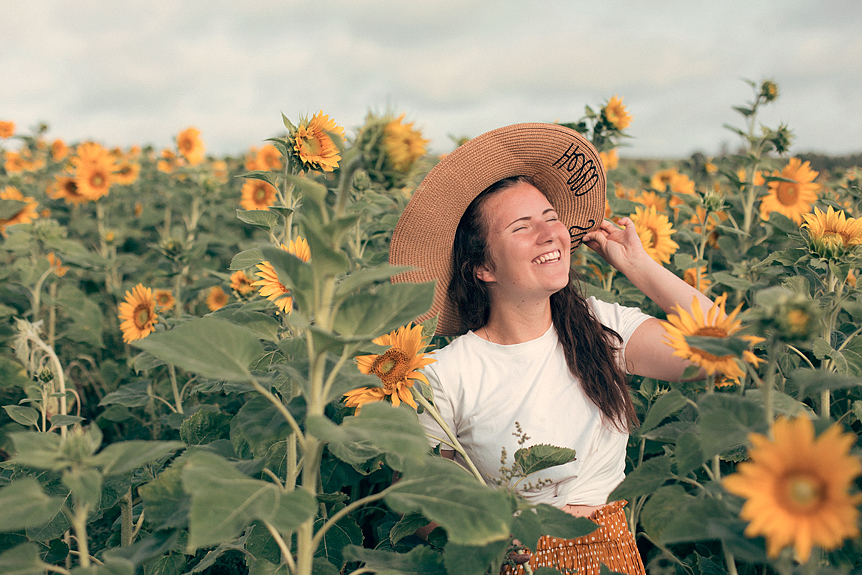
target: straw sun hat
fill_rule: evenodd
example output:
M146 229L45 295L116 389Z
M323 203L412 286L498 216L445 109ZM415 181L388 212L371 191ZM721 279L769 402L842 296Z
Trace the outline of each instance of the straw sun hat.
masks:
M426 176L415 192L400 218L392 236L389 258L391 264L416 268L392 278L396 282L422 283L437 280L432 308L416 322L438 315L436 335L456 335L464 332L457 312L446 296L451 274L451 258L454 236L461 217L474 198L492 184L502 179L515 176L528 176L547 197L570 232L573 251L586 233L598 227L604 216L606 179L598 153L588 140L574 130L555 124L527 123L498 128L472 139L443 158Z

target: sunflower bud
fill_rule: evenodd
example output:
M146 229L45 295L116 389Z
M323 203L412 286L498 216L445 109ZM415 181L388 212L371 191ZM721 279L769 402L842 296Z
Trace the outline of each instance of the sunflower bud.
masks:
M371 188L372 183L368 173L364 170L357 170L354 174L353 181L353 185L354 189L360 192L365 191Z
M39 380L44 383L49 383L54 379L54 375L52 369L47 366L42 369L38 375Z
M774 81L770 80L764 80L761 85L760 89L759 96L762 99L766 102L772 102L776 100L778 96L778 89L777 85Z
M820 311L816 302L805 295L781 286L777 286L760 291L756 296L757 308L753 313L760 324L761 330L773 332L782 341L807 341L818 333L820 318Z
M184 250L181 242L174 238L165 238L159 242L159 248L166 257L170 259L178 259Z
M703 197L703 205L706 210L711 213L721 212L725 205L723 195L716 190L708 190Z

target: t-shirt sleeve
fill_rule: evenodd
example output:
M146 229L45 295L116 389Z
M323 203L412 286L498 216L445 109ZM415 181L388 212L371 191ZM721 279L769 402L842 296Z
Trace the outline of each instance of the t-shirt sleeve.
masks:
M601 323L617 332L622 337L622 342L620 350L624 353L627 344L631 336L642 323L648 319L653 317L642 312L640 308L623 306L617 303L609 303L601 301L591 296L586 300L594 315Z
M423 372L427 378L434 395L434 404L442 419L454 433L458 433L454 420L454 410L452 402L448 394L444 392L436 369L433 364L424 368ZM448 441L448 437L436 420L426 411L419 415L419 420L423 427L432 447L436 447L443 439ZM443 444L440 449L452 451L450 446Z

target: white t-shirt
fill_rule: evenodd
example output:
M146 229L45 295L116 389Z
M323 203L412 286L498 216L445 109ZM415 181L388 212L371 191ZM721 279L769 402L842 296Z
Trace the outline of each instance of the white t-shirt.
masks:
M469 457L491 485L500 474L502 448L506 450L505 466L512 467L514 453L520 448L538 444L547 444L575 449L577 460L534 473L521 483L550 480L551 484L521 494L534 503L546 503L559 507L569 504L584 505L606 504L608 495L624 478L627 435L604 421L601 412L584 393L579 382L569 371L555 328L551 327L543 336L528 342L511 345L493 344L468 331L434 354L436 362L423 369L433 389L435 404L443 419L457 436ZM638 309L603 302L592 297L586 300L595 317L622 337L622 352L635 329L649 317ZM429 414L425 413L419 417L428 434L445 439L446 435ZM515 434L517 421L530 440L520 446ZM440 442L431 438L432 447Z

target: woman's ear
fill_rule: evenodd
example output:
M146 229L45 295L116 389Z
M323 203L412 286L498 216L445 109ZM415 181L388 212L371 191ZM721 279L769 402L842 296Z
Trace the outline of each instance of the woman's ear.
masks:
M477 279L478 279L486 283L494 283L496 280L494 274L492 270L488 265L483 263L476 267L475 271Z

